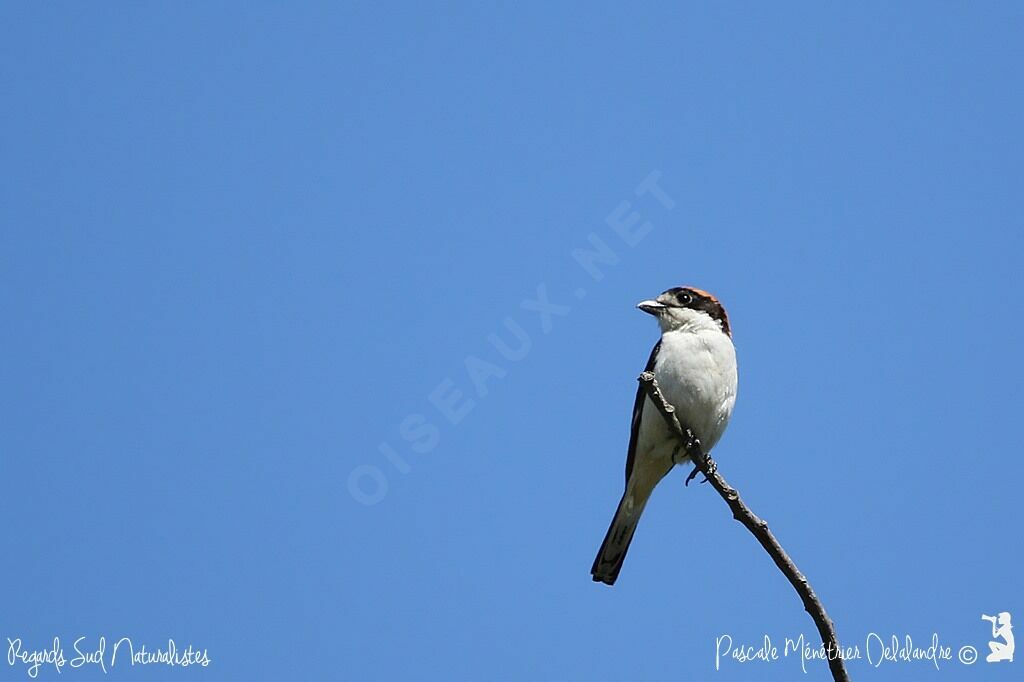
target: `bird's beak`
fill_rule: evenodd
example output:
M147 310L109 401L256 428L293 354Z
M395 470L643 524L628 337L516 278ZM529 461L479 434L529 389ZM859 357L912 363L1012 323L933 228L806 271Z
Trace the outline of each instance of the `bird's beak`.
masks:
M666 306L654 300L646 300L637 304L637 308L649 314L657 316Z

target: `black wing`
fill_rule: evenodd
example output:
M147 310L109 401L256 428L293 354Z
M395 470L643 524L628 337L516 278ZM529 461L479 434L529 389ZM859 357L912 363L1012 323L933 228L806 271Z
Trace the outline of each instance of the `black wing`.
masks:
M625 474L627 485L633 467L644 403L646 394L642 386L638 386L632 415L630 439L628 450ZM653 371L661 343L660 338L653 348L644 371Z

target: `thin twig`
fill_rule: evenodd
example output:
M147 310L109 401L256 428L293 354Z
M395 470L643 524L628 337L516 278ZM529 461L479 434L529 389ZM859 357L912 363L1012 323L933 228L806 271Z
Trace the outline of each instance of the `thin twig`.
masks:
M705 455L698 440L690 429L682 426L675 414L675 409L664 397L652 372L644 372L638 379L654 405L659 411L689 457L731 509L735 519L739 521L753 534L794 588L800 597L806 610L813 619L825 648L831 673L835 682L849 682L849 677L842 659L834 626L824 607L807 580L768 528L767 522L755 515L743 501L737 491L729 485L717 470L717 466L711 458Z

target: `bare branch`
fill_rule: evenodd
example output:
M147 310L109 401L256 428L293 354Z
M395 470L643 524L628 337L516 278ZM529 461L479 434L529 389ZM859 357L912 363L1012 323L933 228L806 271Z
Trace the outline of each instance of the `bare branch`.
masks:
M825 648L832 677L837 682L849 682L849 677L842 659L834 626L810 584L768 528L768 524L753 513L740 497L739 493L729 485L717 470L717 466L711 458L705 455L698 440L688 427L683 427L676 416L674 407L667 402L658 385L653 372L644 372L638 379L654 405L663 416L670 429L680 441L680 446L692 460L697 468L707 479L733 512L734 518L739 521L751 532L792 585L802 600L805 609L813 619Z

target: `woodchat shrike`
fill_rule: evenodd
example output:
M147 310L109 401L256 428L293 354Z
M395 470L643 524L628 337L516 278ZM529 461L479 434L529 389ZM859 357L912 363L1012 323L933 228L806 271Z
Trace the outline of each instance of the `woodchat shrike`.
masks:
M699 440L705 454L709 454L724 432L733 410L737 388L737 365L729 321L724 308L714 296L702 290L688 287L676 287L666 291L653 300L642 301L637 307L657 318L662 335L652 351L645 370L653 372L664 396L675 409L681 424L689 428ZM593 580L612 585L616 581L640 517L654 488L675 465L689 460L677 453L678 440L668 428L658 410L640 386L635 399L627 457L625 490L592 568Z

